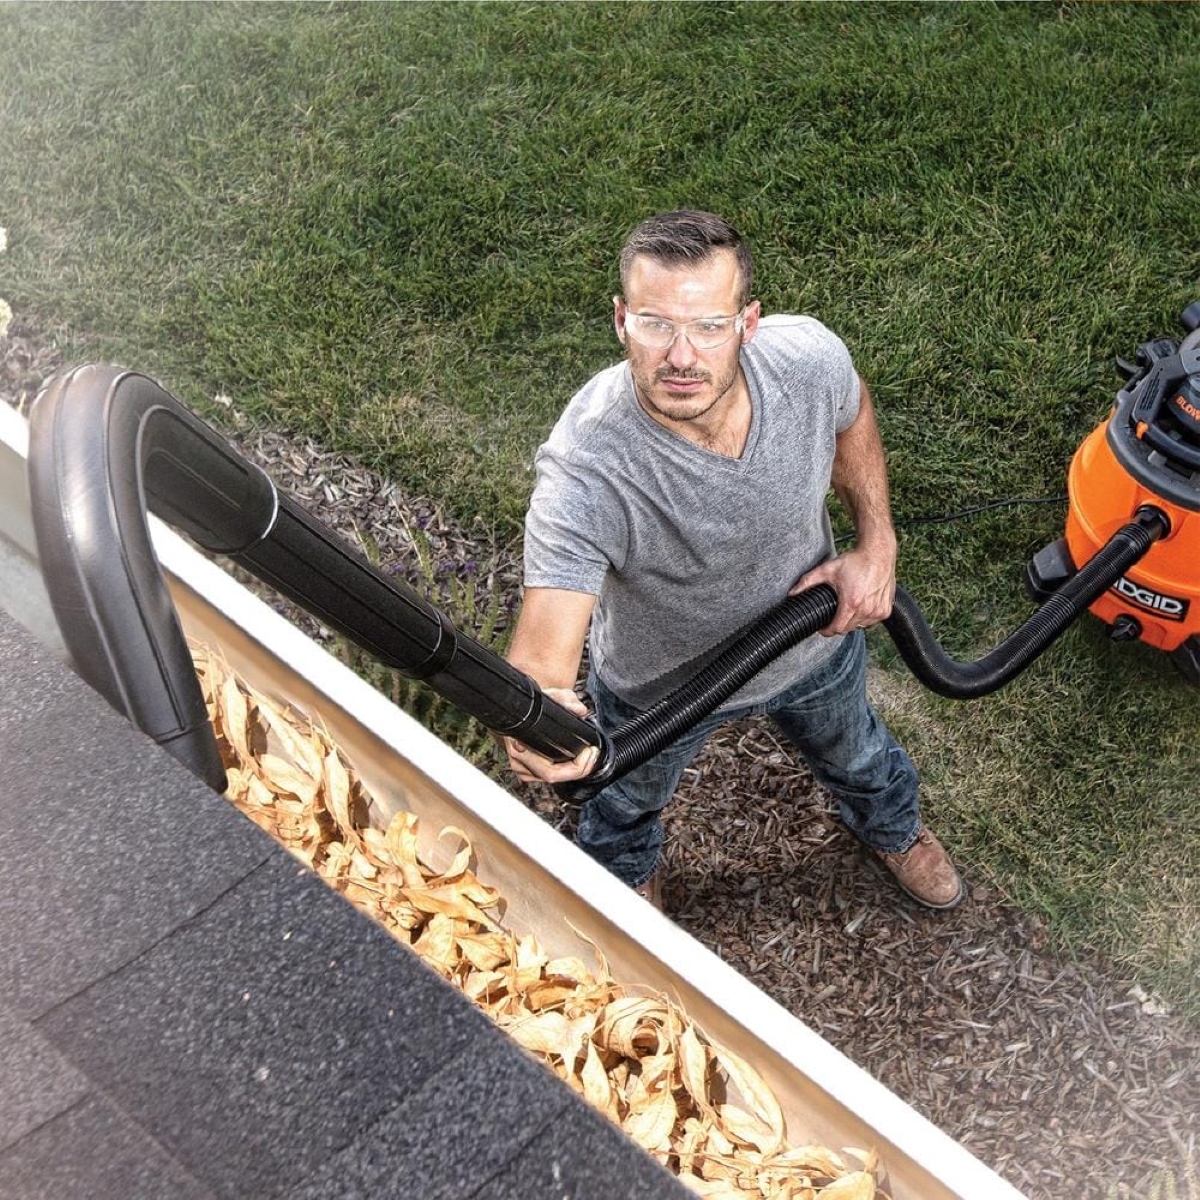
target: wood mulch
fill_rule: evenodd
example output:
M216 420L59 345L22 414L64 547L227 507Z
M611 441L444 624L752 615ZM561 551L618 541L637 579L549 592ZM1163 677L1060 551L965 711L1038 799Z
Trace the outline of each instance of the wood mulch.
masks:
M780 744L768 722L749 720L720 730L690 769L666 817L665 897L670 917L1033 1199L1108 1200L1157 1196L1196 1200L1197 1127L1200 1101L1196 1027L1165 1011L1099 959L1056 955L1040 920L1013 907L979 869L960 863L971 897L958 911L934 914L908 901L836 821L827 798ZM422 574L413 539L418 530L439 579L476 587L483 601L498 588L511 612L520 584L518 551L491 543L484 528L463 528L447 520L432 503L404 497L379 477L304 439L251 428L239 420L235 397L225 433L313 512L357 545L372 544L382 562L420 589ZM18 317L0 347L0 398L25 410L41 382L63 364L52 340ZM569 834L575 813L549 790L513 785L512 790L547 820ZM280 600L274 604L323 641L330 634ZM445 588L434 586L434 602L445 602ZM951 845L953 829L936 830Z

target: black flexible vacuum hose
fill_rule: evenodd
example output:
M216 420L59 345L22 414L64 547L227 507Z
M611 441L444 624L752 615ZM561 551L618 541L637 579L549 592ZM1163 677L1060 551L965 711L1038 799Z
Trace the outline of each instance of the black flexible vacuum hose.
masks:
M894 608L885 625L903 659L921 682L943 696L956 699L978 698L1000 688L1046 650L1100 595L1146 554L1152 545L1170 529L1162 511L1146 505L1138 510L1133 521L1120 528L1093 558L994 650L975 662L957 662L942 649L910 594L898 586ZM562 793L583 801L650 758L715 709L771 660L831 622L838 606L836 592L823 583L781 603L739 634L733 644L684 685L608 736L595 770L586 779L561 786Z
M993 650L976 661L960 662L951 658L936 641L915 601L904 589L898 588L893 612L884 624L903 658L919 681L939 694L954 699L971 699L990 694L1012 679L1042 653L1111 586L1146 554L1152 545L1169 531L1169 521L1162 511L1149 505L1138 508L1134 520L1118 529L1097 554L1059 588L1025 622Z
M685 684L606 737L595 770L583 780L560 786L560 791L575 800L588 799L604 787L645 762L710 713L766 665L800 641L827 625L833 618L839 601L832 586L822 584L787 599L740 632L730 646Z

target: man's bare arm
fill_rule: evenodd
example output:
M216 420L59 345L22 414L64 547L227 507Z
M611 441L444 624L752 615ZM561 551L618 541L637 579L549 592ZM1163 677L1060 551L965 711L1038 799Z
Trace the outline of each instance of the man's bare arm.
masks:
M833 488L852 518L857 535L854 549L827 561L805 575L790 589L793 594L825 581L838 592L839 604L832 623L820 632L829 635L846 633L884 620L891 612L895 594L896 537L891 517L885 455L868 386L860 379L860 407L854 422L838 436L831 478Z
M580 716L586 715L586 708L574 692L589 624L596 599L593 595L560 589L528 588L525 592L517 624L507 656L512 665L529 675L549 696ZM504 743L513 772L525 782L559 783L583 777L593 769L598 752L596 748L585 748L572 762L556 764L512 738L504 738Z

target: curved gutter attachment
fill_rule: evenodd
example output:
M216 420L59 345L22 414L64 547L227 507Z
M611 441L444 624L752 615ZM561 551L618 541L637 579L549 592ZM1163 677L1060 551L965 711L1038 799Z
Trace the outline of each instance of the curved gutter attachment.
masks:
M456 631L447 618L405 584L389 580L275 487L269 479L147 376L110 366L86 366L54 380L33 405L28 466L32 513L42 570L58 624L77 671L114 706L217 791L226 781L184 637L150 540L147 508L210 551L227 555L391 666L418 677L492 730L517 736L551 758L567 759L601 739L600 732L542 694L532 681L474 639Z
M274 488L262 472L226 452L212 433L147 378L101 367L84 367L54 381L40 396L31 413L28 471L32 514L42 572L56 618L76 670L118 710L214 788L224 791L225 777L186 643L151 545L144 493L155 498L157 513L207 546L233 552L260 538L274 520Z

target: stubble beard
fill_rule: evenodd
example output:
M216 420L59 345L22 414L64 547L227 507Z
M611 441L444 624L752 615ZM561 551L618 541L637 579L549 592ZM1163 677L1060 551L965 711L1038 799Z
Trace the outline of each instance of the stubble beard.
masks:
M702 419L730 392L736 381L740 364L736 361L728 373L715 381L712 373L701 370L681 370L665 366L659 367L650 375L631 366L635 388L639 400L648 411L671 423L690 423ZM710 385L698 395L671 396L667 391L664 398L662 384L666 378L704 380ZM654 399L656 394L664 401L660 403Z

